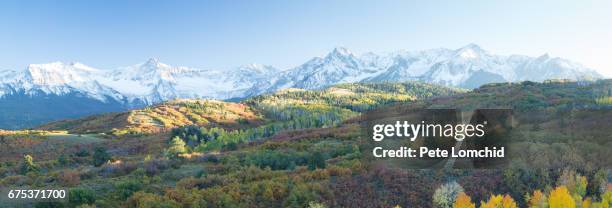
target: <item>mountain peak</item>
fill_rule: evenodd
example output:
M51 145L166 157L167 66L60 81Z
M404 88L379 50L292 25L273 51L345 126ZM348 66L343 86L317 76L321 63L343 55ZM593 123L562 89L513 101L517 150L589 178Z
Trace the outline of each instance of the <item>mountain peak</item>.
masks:
M77 62L73 62L68 64L58 61L49 63L41 64L29 64L27 68L24 76L31 80L34 84L46 86L54 86L63 85L68 83L83 82L89 80L90 75L97 73L98 70L83 64Z
M468 59L478 58L485 52L481 47L476 44L472 43L458 49L457 50L458 55L463 58Z
M147 66L153 66L158 67L160 64L160 62L158 58L150 58L142 65Z
M337 47L333 49L333 51L328 55L333 56L349 56L354 54L346 48L342 47Z
M157 72L166 71L172 69L174 69L175 68L171 66L160 62L158 58L150 58L144 63L136 67L139 68L144 72L146 73L151 72Z
M57 61L53 62L40 64L28 64L27 68L29 69L42 68L57 68L61 67L65 65L64 63L59 61Z
M347 49L343 47L337 47L332 51L323 59L322 60L329 63L349 63L352 65L356 64L356 58L354 54Z
M30 64L27 66L27 70L32 71L32 70L45 71L58 71L60 72L65 71L63 72L72 71L97 71L97 70L91 67L86 65L79 62L71 62L67 64L63 62L59 61L55 61L55 62L40 64Z

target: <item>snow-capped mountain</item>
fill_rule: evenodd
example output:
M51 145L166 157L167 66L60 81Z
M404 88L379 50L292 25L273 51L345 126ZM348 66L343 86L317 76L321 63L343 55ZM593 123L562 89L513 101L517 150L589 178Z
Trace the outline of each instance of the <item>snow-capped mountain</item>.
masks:
M22 92L27 95L46 94L60 95L75 92L102 101L109 99L134 104L151 104L175 98L203 98L226 99L246 97L291 87L295 88L316 89L339 83L356 82L399 81L415 80L451 86L471 88L490 82L541 81L554 78L581 79L601 78L598 73L579 64L564 59L547 56L531 57L518 55L504 56L490 54L473 43L455 50L447 49L434 49L414 52L402 51L381 55L368 53L358 56L344 48L336 48L324 57L316 57L297 67L283 71L267 65L252 64L224 70L214 70L172 66L162 63L156 59L150 59L143 63L111 70L96 69L80 63L65 64L60 62L45 64L31 64L23 71L0 71L0 96Z
M56 62L45 64L32 64L22 70L0 70L0 107L9 108L18 108L24 101L37 106L40 101L35 99L54 100L52 104L65 103L69 106L74 104L76 96L80 103L93 103L96 107L91 110L73 109L75 116L102 111L126 109L148 105L176 98L199 98L228 99L243 98L287 88L317 89L340 83L359 82L404 81L413 80L465 88L474 88L486 83L496 82L541 81L548 79L559 78L580 80L602 78L599 74L593 70L565 59L543 55L539 57L531 57L520 55L506 56L491 54L473 43L458 49L434 49L419 51L401 51L385 54L366 53L362 55L357 55L344 48L336 48L325 56L312 58L305 63L290 69L280 70L271 66L256 64L245 65L229 69L204 69L172 66L162 63L156 59L150 59L143 63L116 69L97 69L81 63L66 63ZM112 108L100 107L112 104ZM19 103L12 102L16 99L20 99ZM3 106L11 102L11 106Z
M273 85L266 91L275 91L280 89L292 87L292 88L315 89L339 83L356 82L362 81L379 73L384 72L382 68L375 66L369 66L345 48L337 48L324 57L315 57L304 64L292 69L279 74L278 79L274 80Z
M149 104L157 103L163 101L176 98L202 98L229 99L239 97L244 97L252 87L270 77L275 75L278 71L275 67L257 64L244 65L239 67L226 70L210 70L182 67L174 67L161 63L156 59L149 59L147 62L133 66L121 68L110 73L109 78L101 79L102 83L115 89L125 95L130 102Z
M91 79L102 73L101 71L90 67L80 63L72 63L66 64L59 62L44 64L32 64L22 71L8 71L0 72L0 97L9 94L14 94L21 93L33 96L40 94L51 94L60 95L75 92L81 93L86 96L102 101L107 101L107 99L121 100L124 96L112 88L101 84L95 79Z
M414 52L408 51L401 51L383 55L368 53L358 56L343 48L337 48L323 58L317 57L295 68L283 72L267 91L271 91L292 87L310 89L315 89L339 83L354 82L402 81L409 81L413 80L450 86L468 88L475 88L483 84L494 82L541 81L548 79L572 79L577 80L602 78L596 71L565 59L549 57L547 54L537 58L519 55L505 56L491 54L473 43L455 50L447 49L434 49Z
M207 98L226 99L244 96L257 83L276 75L279 70L270 66L255 64L246 65L227 70L208 70L185 67L175 67L160 62L156 59L150 59L144 63L112 70L105 70L95 69L80 63L72 63L66 64L59 62L44 64L31 64L23 71L0 71L0 97L9 94L21 93L32 96L42 94L63 95L71 93L80 93L86 96L103 102L110 99L136 105L148 105L176 98Z
M0 129L15 129L28 127L59 119L76 118L92 114L124 110L141 107L176 98L204 98L227 99L259 94L260 91L251 91L254 87L277 74L279 70L269 66L256 64L246 65L226 70L208 70L185 67L176 67L161 63L156 59L150 59L144 63L112 70L95 69L80 63L65 63L57 62L46 64L33 64L20 71L12 70L0 71L0 116Z

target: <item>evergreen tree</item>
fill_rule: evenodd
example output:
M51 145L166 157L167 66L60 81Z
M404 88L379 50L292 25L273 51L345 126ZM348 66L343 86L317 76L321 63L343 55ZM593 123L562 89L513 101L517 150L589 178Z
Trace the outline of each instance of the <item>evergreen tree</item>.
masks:
M109 155L104 147L98 147L94 150L93 159L93 165L97 167L101 166L102 165L111 159L111 156Z
M57 160L60 165L67 165L69 163L68 159L65 154L61 154L58 158Z
M324 169L326 166L325 159L322 153L320 152L314 152L309 159L309 161L308 166L310 170L314 170L318 168Z

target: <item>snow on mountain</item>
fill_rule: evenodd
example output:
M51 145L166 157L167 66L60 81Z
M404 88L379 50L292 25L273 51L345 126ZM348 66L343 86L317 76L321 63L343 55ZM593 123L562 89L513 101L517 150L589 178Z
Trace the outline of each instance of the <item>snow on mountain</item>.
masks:
M344 48L336 48L324 57L315 57L304 64L280 74L278 79L268 91L274 91L280 89L292 87L296 88L313 89L320 88L338 83L359 82L365 79L376 75L382 72L382 68L378 67L374 60L368 63L363 61L358 58L351 52ZM376 57L371 58L376 59Z
M243 96L252 92L247 93L256 83L275 75L280 71L272 66L256 64L245 65L233 69L223 70L207 70L184 67L175 67L160 62L156 59L150 59L143 63L111 70L100 70L78 63L66 63L57 62L46 64L33 64L20 71L0 71L0 98L8 94L17 94L21 93L31 96L35 96L39 94L56 95L67 95L73 93L79 93L91 98L105 102L110 97L115 101L125 102L125 105L132 106L148 105L176 98L205 98L228 99Z
M451 52L449 57L436 63L425 73L419 79L423 81L450 86L455 86L472 88L477 86L467 86L473 84L468 82L472 76L477 75L481 76L479 80L485 79L482 75L487 75L491 78L482 84L489 82L511 81L515 81L515 75L513 72L514 66L505 61L505 57L490 54L474 44L471 44Z
M227 99L244 96L245 93L258 82L275 74L278 70L270 66L255 64L241 66L233 69L223 70L210 70L182 67L176 67L161 63L156 59L149 59L147 62L127 67L120 68L110 73L102 82L106 85L114 88L128 97L131 102L150 104L177 98L204 98Z
M199 74L198 70L185 67L175 67L164 64L153 58L143 63L127 67L122 67L113 71L105 73L105 76L98 79L105 85L116 89L123 94L132 102L141 102L145 104L151 104L179 97L179 93L175 88L178 78L186 76L194 76Z
M45 64L31 64L25 70L19 71L7 71L0 73L0 97L9 94L22 93L33 96L39 93L61 95L76 92L80 93L98 100L105 101L109 98L116 100L121 100L123 96L112 88L100 84L95 78L103 72L80 63L72 63L66 64L59 62Z
M396 52L380 58L384 60L378 67L385 69L384 72L377 76L369 78L364 81L395 81L416 80L423 74L429 70L435 64L442 60L448 59L451 54L451 50L445 49L433 49L429 50L415 52L403 51Z
M600 74L593 70L576 63L569 60L556 57L550 57L547 53L539 57L530 59L516 66L517 80L523 80L542 81L546 79L563 79L563 78L576 80L585 79L601 78Z
M404 81L415 80L457 87L474 88L489 82L541 81L554 78L583 79L602 78L599 74L593 70L565 59L547 56L533 57L518 55L504 56L491 54L473 43L455 50L442 48L419 51L401 51L385 54L368 53L361 55L356 55L345 48L336 48L323 57L316 57L299 66L286 70L280 70L271 66L256 64L245 65L229 69L202 69L167 65L156 59L150 59L143 63L111 70L102 70L93 68L80 63L66 63L32 64L23 70L14 71L8 70L0 71L0 98L6 95L21 93L32 97L40 94L65 95L76 93L104 102L111 100L130 106L148 105L176 98L206 98L223 99L242 98L287 88L317 89L340 83L359 82Z

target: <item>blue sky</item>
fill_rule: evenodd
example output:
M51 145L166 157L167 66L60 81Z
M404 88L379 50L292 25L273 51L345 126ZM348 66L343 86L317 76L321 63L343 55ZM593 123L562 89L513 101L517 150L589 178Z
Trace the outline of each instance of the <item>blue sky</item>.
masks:
M538 56L545 53L570 59L596 69L608 76L612 75L612 1L349 1L150 1L43 1L8 1L0 1L0 69L22 69L30 63L44 63L54 61L78 61L99 68L112 68L144 62L150 57L155 57L168 64L208 68L226 68L255 62L285 68L299 65L314 56L324 55L337 46L344 46L357 53L368 52L389 52L401 49L416 50L443 47L455 49L473 42L494 53Z

